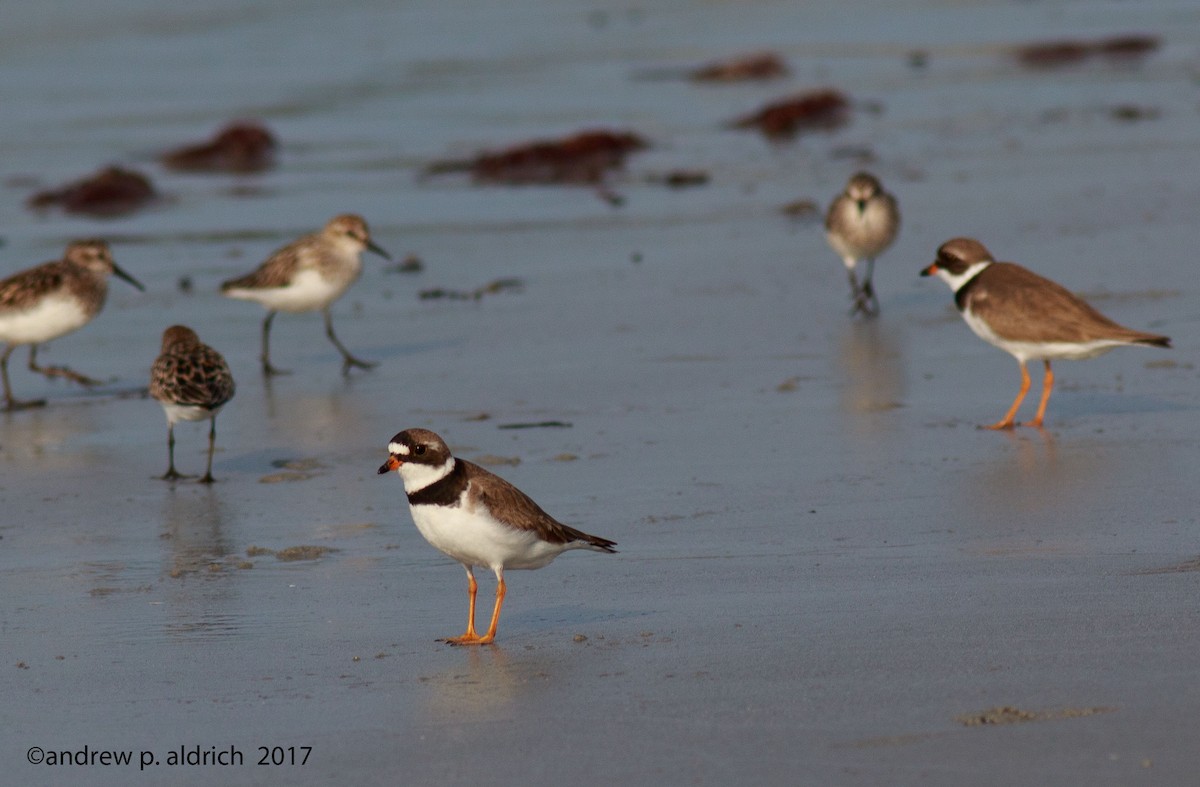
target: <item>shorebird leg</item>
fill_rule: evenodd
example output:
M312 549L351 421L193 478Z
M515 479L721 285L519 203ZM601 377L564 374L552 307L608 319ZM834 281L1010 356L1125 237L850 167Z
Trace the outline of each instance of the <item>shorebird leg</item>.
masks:
M262 351L261 358L264 375L268 376L289 374L289 371L279 369L271 365L269 357L269 337L271 325L276 312L269 309L262 326Z
M864 313L869 316L876 316L879 312L879 304L873 286L873 275L875 260L872 258L867 260L867 270L861 290L863 296L867 301L864 309Z
M175 439L173 433L173 423L168 423L169 469L161 478L163 480L174 480L191 477L178 473L175 468L174 464L173 455L175 443Z
M30 345L30 352L28 368L47 377L63 377L85 386L101 385L102 381L87 377L64 366L57 366L41 367L36 362L36 353L37 345Z
M215 414L211 419L208 457L206 473L200 480L201 483L211 484L215 480L211 473L214 450L215 450Z
M1045 372L1043 382L1042 393L1039 406L1034 419L1026 425L1038 428L1042 428L1045 411L1053 388L1054 378L1050 362L1047 358L1044 362Z
M1022 385L1012 405L1002 420L985 428L996 430L1007 429L1013 428L1015 416L1031 384L1030 377L1025 362L1019 361L1022 378ZM1040 411L1039 414L1039 421L1038 425L1040 425Z
M477 644L489 644L494 642L503 603L506 593L506 585L504 581L502 573L497 572L497 583L495 604L491 621L487 632L483 637L479 639Z
M475 610L477 590L477 582L471 567L467 567L469 603L467 630L461 637L448 637L440 640L452 645L479 644L480 638L475 629Z
M850 286L853 303L850 314L852 316L860 312L866 313L867 309L867 305L863 290L859 285L852 262L847 264L848 279Z
M9 343L0 357L0 380L2 380L4 392L5 411L11 411L43 406L47 403L43 400L17 400L12 396L7 367L8 360L17 345Z
M370 362L354 357L342 344L336 336L333 328L331 312L328 306L322 310L324 315L327 336L330 340L341 353L343 357L343 375L347 375L351 367L356 367L364 369L369 369L378 366L378 362Z

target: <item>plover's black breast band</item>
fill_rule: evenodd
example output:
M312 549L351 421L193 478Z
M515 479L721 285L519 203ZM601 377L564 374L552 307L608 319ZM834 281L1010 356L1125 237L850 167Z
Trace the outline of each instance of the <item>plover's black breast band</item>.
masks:
M421 489L407 495L410 505L437 505L450 506L455 505L459 502L468 482L465 463L455 459L453 468L446 476Z

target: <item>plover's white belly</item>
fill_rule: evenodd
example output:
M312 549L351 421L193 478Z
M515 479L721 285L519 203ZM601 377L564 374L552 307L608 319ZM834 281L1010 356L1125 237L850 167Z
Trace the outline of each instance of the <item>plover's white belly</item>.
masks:
M227 296L240 299L256 301L268 309L287 312L303 312L321 309L342 295L357 276L345 278L328 278L316 269L305 269L298 272L286 286L257 289L243 288L231 289L225 292Z
M0 341L17 344L34 344L51 340L76 330L87 324L92 318L76 299L63 295L49 295L30 308L18 311L14 310L0 311Z
M1116 340L1104 339L1078 343L1068 342L1033 342L1009 340L999 336L982 320L977 317L968 309L963 312L963 316L968 325L977 336L1007 352L1022 362L1033 360L1079 360L1094 357L1128 343Z
M429 543L444 553L463 564L490 568L523 569L539 568L549 563L568 546L544 541L531 531L519 530L499 522L480 510L470 512L461 504L453 507L430 505L410 506L412 516L418 530Z

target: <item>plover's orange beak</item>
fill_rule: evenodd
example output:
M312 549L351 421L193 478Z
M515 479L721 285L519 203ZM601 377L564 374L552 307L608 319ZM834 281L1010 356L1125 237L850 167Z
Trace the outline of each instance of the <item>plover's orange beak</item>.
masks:
M928 276L935 275L939 269L937 262L936 261L921 270L920 276Z
M393 455L390 455L388 459L379 469L377 474L384 474L392 471L399 467L402 463Z

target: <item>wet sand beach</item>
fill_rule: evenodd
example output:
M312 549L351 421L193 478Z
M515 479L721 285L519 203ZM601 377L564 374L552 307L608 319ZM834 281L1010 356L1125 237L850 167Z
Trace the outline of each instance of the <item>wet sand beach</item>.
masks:
M484 780L504 784L1190 784L1198 768L1200 539L1195 478L1200 291L1194 282L1200 12L1187 3L566 3L218 3L192 9L126 1L9 8L0 31L1 275L57 257L71 238L103 237L146 293L113 281L105 309L88 327L39 349L39 359L105 379L92 391L29 374L20 348L9 365L17 395L48 398L47 407L0 416L0 767L19 784L455 784ZM564 523L618 542L619 555L570 552L539 571L511 571L497 645L470 650L436 642L465 625L464 573L414 529L399 478L376 475L391 436L407 426L437 430L457 453L514 482ZM917 277L944 239L964 234L1083 295L1118 323L1172 337L1173 350L1125 348L1091 361L1059 363L1045 431L987 432L1019 387L1017 363L970 333L943 283ZM293 374L265 380L258 365L262 309L217 293L280 246L343 212L360 213L393 259L420 258L416 273L366 255L363 276L333 308L340 340L379 368L345 376L317 313L276 318L271 359ZM186 324L226 357L239 388L217 420L216 484L160 482L168 454L163 410L143 393L164 327ZM466 174L424 175L431 163L594 128L630 130L650 141L598 187L477 185ZM904 226L875 269L880 317L850 318L843 265L825 243L819 215L854 170L871 169L898 198ZM172 172L157 157L237 119L259 119L279 137L275 167L249 175ZM147 173L160 197L127 216L99 219L25 207L28 197L114 163ZM826 87L850 97L848 123L781 142L728 124L773 100ZM1032 68L1014 56L1017 45L1060 39L1095 41L1130 32L1162 37L1153 53ZM706 85L670 76L726 57L774 50L791 70L776 80ZM178 424L175 462L182 472L204 472L207 424ZM131 752L131 764L31 765L34 746L53 757L87 751ZM673 189L663 181L679 171L703 171L708 182ZM480 616L490 609L494 579L480 571ZM807 199L818 213L789 217L783 207Z

